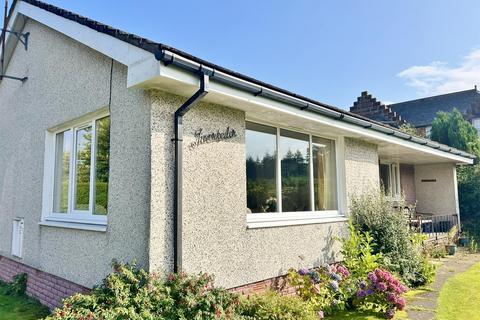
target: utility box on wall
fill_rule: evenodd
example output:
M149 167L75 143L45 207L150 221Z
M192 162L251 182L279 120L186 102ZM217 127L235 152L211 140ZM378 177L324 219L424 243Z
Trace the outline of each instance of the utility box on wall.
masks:
M22 258L23 250L23 245L24 223L24 219L22 218L17 218L13 220L12 237L12 241L11 254L19 258Z

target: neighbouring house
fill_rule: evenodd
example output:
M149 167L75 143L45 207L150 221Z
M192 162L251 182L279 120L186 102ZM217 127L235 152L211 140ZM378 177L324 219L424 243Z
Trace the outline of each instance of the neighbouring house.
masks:
M132 261L149 270L207 272L215 274L218 285L244 292L259 290L292 267L317 265L335 260L339 248L334 239L346 233L349 198L376 190L382 185L393 199L404 193L410 203L417 203L417 211L439 216L459 217L456 175L456 165L472 164L474 156L448 146L406 134L386 125L265 83L203 60L171 47L127 33L36 0L14 1L8 20L8 29L19 33L6 36L4 75L0 84L0 278L10 281L16 273L28 272L28 293L53 308L63 296L90 288L109 273L111 260ZM24 38L28 32L28 47Z
M472 125L480 132L480 93L475 85L474 89L467 90L423 98L391 104L385 104L378 100L366 91L361 93L349 111L397 128L404 124L408 123L414 126L417 130L418 134L425 137L429 137L432 124L438 112L452 112L456 107Z

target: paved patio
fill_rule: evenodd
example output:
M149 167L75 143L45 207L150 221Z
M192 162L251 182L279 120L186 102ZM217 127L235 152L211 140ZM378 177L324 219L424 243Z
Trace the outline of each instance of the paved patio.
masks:
M464 272L472 266L480 261L480 254L468 254L465 250L461 250L454 256L438 260L443 264L438 269L436 278L433 284L428 287L423 293L413 296L409 301L407 312L409 320L432 320L436 318L437 301L439 296L439 293L445 282L451 277L455 276L456 274Z

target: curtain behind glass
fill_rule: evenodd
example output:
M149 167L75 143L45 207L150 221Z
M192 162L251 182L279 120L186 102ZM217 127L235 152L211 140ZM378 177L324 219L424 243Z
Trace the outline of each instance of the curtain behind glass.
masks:
M312 151L313 165L314 189L315 211L330 210L336 210L337 206L336 189L337 189L336 178L335 146L335 141L312 136Z

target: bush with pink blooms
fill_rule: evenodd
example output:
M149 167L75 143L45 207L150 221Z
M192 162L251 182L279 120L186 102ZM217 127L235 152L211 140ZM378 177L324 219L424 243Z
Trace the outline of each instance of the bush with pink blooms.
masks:
M408 289L388 271L378 268L377 269L369 273L366 280L360 281L356 295L359 302L368 308L383 312L388 319L393 318L397 310L403 310L406 305L406 300L402 296Z
M296 288L298 295L305 301L309 303L316 312L323 318L323 314L331 314L339 310L351 309L355 298L357 281L351 275L350 271L342 264L335 264L329 265L327 264L321 267L310 269L303 268L299 270L290 269L288 276L289 283Z
M299 270L290 270L288 279L291 285L295 287L298 295L323 317L334 314L342 310L370 310L381 313L387 318L392 318L398 310L404 310L407 301L402 296L407 290L406 286L384 267L383 257L382 253L374 253L375 243L369 233L358 230L356 226L350 223L350 237L341 240L344 262L311 269L303 268Z

